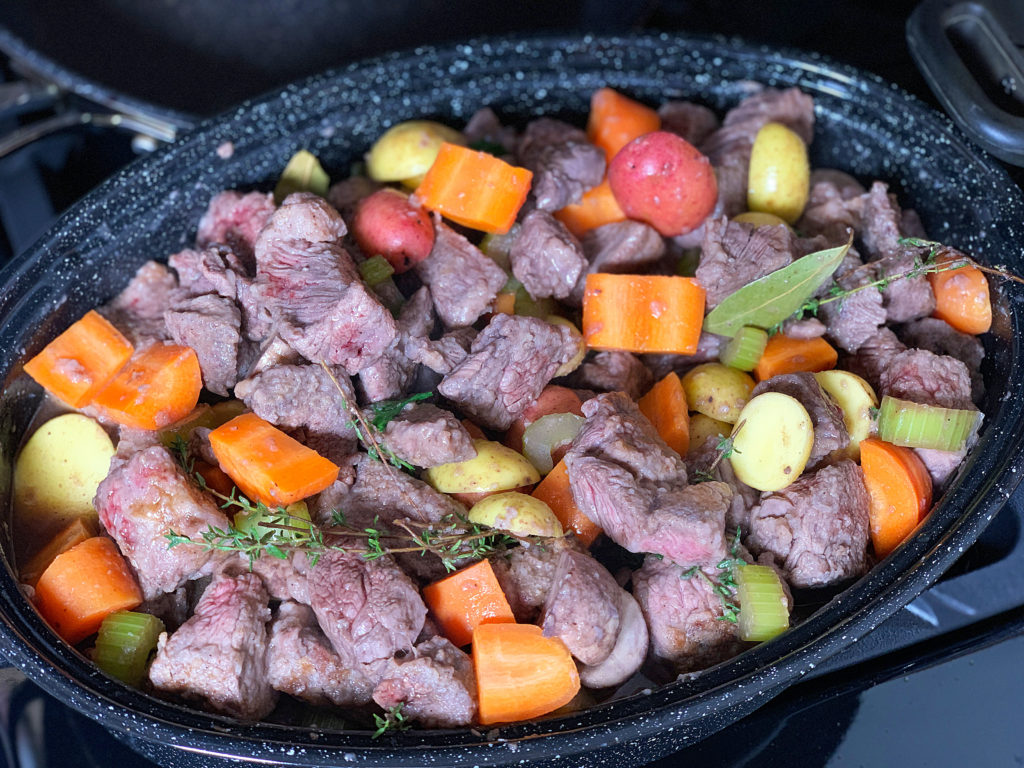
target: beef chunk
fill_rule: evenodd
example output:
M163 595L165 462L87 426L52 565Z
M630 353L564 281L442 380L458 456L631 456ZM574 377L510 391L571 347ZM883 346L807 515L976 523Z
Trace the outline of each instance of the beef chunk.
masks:
M633 574L633 593L647 622L653 651L656 656L670 662L680 673L706 668L737 654L742 648L736 624L722 619L722 602L711 582L716 582L721 573L712 566L704 570L707 580L693 573L687 578L688 570L650 556L645 559L644 566Z
M227 518L210 497L192 485L164 447L154 446L136 453L126 460L114 459L109 475L99 484L94 502L101 524L114 539L137 573L144 597L148 599L173 591L190 579L210 573L223 557L222 552L215 555L198 544L179 544L169 548L167 535L172 532L201 542L201 533L211 526L224 529L228 524Z
M202 249L214 244L225 244L246 263L251 263L258 235L274 213L275 209L272 194L253 192L243 194L236 191L224 191L214 196L198 225L197 244Z
M156 656L149 669L149 680L158 691L200 700L215 711L249 720L256 720L268 715L274 707L276 696L268 681L266 660L267 640L266 623L270 618L267 594L257 576L244 573L237 576L221 576L214 580L203 594L192 616L172 636L161 635Z
M471 658L443 637L434 637L417 645L412 653L403 657L397 656L389 662L383 677L373 691L373 700L385 710L401 704L403 715L428 727L451 728L470 725L475 719L477 708L475 675Z
M797 587L822 586L861 575L866 570L869 529L868 513L869 499L860 467L850 460L844 460L800 478L785 489L765 496L751 514L750 533L745 543L754 553L770 552L781 567L789 583Z
M808 340L822 337L826 330L826 326L821 321L814 317L810 317L797 320L790 319L784 323L783 330L784 335L791 338L803 340Z
M941 490L952 476L961 466L968 451L966 447L958 451L946 451L934 449L914 449L916 453L926 468L932 480L933 487L936 491Z
M359 554L330 551L321 556L316 566L309 571L309 581L311 605L323 630L342 659L352 658L359 663L373 684L378 682L388 661L400 650L411 650L426 618L426 609L415 585L388 557L366 561Z
M594 689L613 687L619 685L627 680L638 671L646 658L649 644L649 634L647 624L637 601L631 594L620 588L617 592L616 603L620 618L618 631L614 647L609 655L600 663L593 665L581 665L579 672L581 681L584 686Z
M706 332L701 332L696 350L693 355L653 354L644 355L642 359L653 375L653 380L659 380L672 371L680 371L707 362L717 361L729 338Z
M850 440L842 411L818 383L813 374L804 372L789 374L779 375L759 383L752 392L752 398L764 392L778 392L792 397L799 401L807 411L813 423L814 441L806 466L811 469L830 454L846 447Z
M214 294L209 294L180 301L165 313L164 319L171 338L178 344L190 347L197 353L205 388L224 397L236 382L238 367L238 351L241 340L241 314L235 303Z
M490 560L495 576L508 600L517 621L529 623L534 621L552 589L555 573L563 551L574 546L574 541L567 539L555 539L543 545L524 544L500 555L492 556Z
M350 523L360 525L371 524L376 515L386 524L398 519L405 518L432 524L466 515L465 507L453 498L437 491L425 483L382 462L364 455L358 463L356 481L348 493L344 510Z
M465 238L438 220L435 224L435 241L430 256L416 266L416 273L430 289L436 311L447 328L454 328L472 325L489 307L507 280L504 271Z
M669 101L662 104L657 110L662 122L662 129L677 134L694 146L698 146L706 140L719 126L719 120L713 111L702 105L684 101Z
M345 366L350 375L354 375L378 358L395 339L397 327L391 314L361 280L350 255L338 245L297 240L276 240L261 253L259 280L261 293L278 325L280 336L293 348L311 361Z
M831 246L837 246L847 242L850 234L859 229L862 204L860 196L865 190L852 178L823 177L819 174L812 181L808 202L802 215L797 224L799 230L809 236L821 235L825 237Z
M381 188L382 184L364 176L351 176L332 185L328 192L327 199L330 204L340 212L343 219L347 221L351 221L360 202Z
M856 354L851 357L846 358L842 367L861 376L867 380L877 391L882 373L888 366L892 358L907 349L892 330L886 327L881 327L858 348Z
M409 359L425 366L436 373L443 375L448 374L468 357L471 346L478 333L474 328L460 328L445 334L435 341L424 337L413 337L406 341L405 352Z
M233 300L237 295L237 283L239 279L248 277L245 268L233 251L225 246L215 245L202 250L186 249L170 256L168 263L177 273L180 286L191 295L214 293Z
M544 211L553 211L579 202L584 192L601 183L604 176L606 163L604 152L589 142L582 130L553 118L540 118L529 123L520 139L517 152L520 163L534 173L531 191L535 199L537 208Z
M839 300L821 305L821 313L826 322L828 335L839 347L848 352L855 353L877 333L880 326L885 323L886 315L882 295L877 287L864 287L874 279L870 270L854 267L838 277L836 281L840 288L846 290L861 289Z
M665 242L659 233L648 225L637 221L628 220L603 225L589 231L582 240L582 247L589 264L568 298L577 305L582 302L586 274L599 273L633 273L642 272L662 259L665 253Z
M649 390L653 382L653 376L650 369L641 362L637 356L628 352L607 351L596 353L582 364L574 380L578 387L600 391L624 391L632 400L639 400L641 396Z
M175 276L163 265L149 260L140 267L126 288L108 304L100 309L101 313L138 348L157 341L167 340L169 336L164 320L165 313L171 306L178 292L178 285Z
M727 297L746 284L788 265L793 261L793 235L786 226L764 227L755 227L749 224L719 218L710 220L706 225L701 257L695 275L697 280L706 290L706 304L709 309L714 308Z
M440 393L457 405L484 427L503 430L534 401L561 365L577 354L579 341L568 328L551 324L536 318L497 314L473 342L470 355L444 378L438 387Z
M298 192L289 195L266 223L254 245L254 250L258 272L262 271L268 260L272 263L275 258L275 243L296 240L312 243L338 243L347 233L347 228L338 211L323 198L308 192Z
M880 393L909 401L958 409L973 409L970 374L965 363L952 357L937 355L922 349L912 349L893 355L879 377Z
M268 681L275 690L291 695L315 706L359 707L370 703L373 687L360 670L344 662L331 646L317 624L312 609L293 601L285 601L279 606L271 628L267 657Z
M408 347L413 340L425 339L435 325L430 290L422 286L402 307L398 319L398 334L392 343L379 358L361 371L359 375L359 382L366 400L372 402L401 397L414 384L417 363L409 358Z
M231 575L246 571L250 571L259 576L270 596L278 600L291 600L308 605L310 601L308 579L310 565L308 556L302 551L288 552L288 558L282 559L267 555L250 561L248 557L240 554L236 559L227 561L223 570Z
M865 256L870 260L877 260L897 255L903 250L898 241L901 237L901 212L895 196L888 193L888 187L884 182L876 181L862 199L860 236Z
M471 436L451 412L429 404L417 403L406 407L404 411L386 425L383 437L384 444L400 458L415 466L426 468L442 464L469 460L476 455Z
M561 299L568 297L587 266L580 244L561 222L543 210L535 210L528 213L523 219L519 233L513 242L509 254L513 273L534 299L554 297Z
M462 132L470 144L477 142L484 141L502 146L510 157L514 154L518 138L514 128L502 125L496 113L489 107L483 107L475 112L468 121Z
M552 580L552 586L546 598L540 623L545 635L561 638L575 658L586 664L598 664L606 659L614 647L619 630L618 585L610 573L590 555L566 549L560 556Z
M927 350L938 355L948 355L964 362L970 374L972 385L972 400L976 403L980 401L984 393L984 383L981 373L981 365L984 358L984 348L978 337L960 332L941 319L929 317L919 319L904 326L900 331L901 338L908 346Z

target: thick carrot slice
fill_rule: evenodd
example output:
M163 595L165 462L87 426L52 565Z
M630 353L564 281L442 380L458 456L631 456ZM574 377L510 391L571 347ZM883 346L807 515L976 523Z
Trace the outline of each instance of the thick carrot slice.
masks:
M76 409L89 404L100 389L106 385L130 358L133 352L132 344L111 324L94 310L90 311L50 343L38 354L25 364L24 370L51 394Z
M23 566L19 568L20 579L23 583L34 586L41 575L57 556L89 538L97 536L97 525L94 519L86 517L77 517L66 526Z
M515 315L515 305L516 293L499 293L494 300L492 307L492 314L502 314Z
M870 532L876 555L880 558L885 557L902 542L927 515L931 505L932 493L931 479L922 461L911 449L893 445L875 438L869 438L860 442L861 462L866 486L870 496Z
M598 90L591 96L591 105L587 128L588 140L603 149L609 162L622 147L640 136L661 129L661 119L655 110L620 94L612 89L606 87Z
M605 224L623 221L626 217L614 195L607 178L602 183L584 193L579 203L566 206L555 212L554 216L566 226L575 237L581 238L589 231Z
M583 302L583 334L588 346L595 349L620 350L641 353L661 353L692 354L696 351L704 316L705 292L695 279L672 276L648 275L631 275L596 273L587 276Z
M482 624L489 623L516 622L513 612L488 560L482 560L423 588L423 596L428 608L432 611L446 637L457 646L465 646L473 640L473 629Z
M689 447L689 420L687 399L679 376L674 372L670 372L637 402L641 411L655 427L661 437L674 450L682 456L687 454Z
M991 330L992 312L988 282L983 272L976 267L968 265L961 268L927 275L935 295L936 307L932 315L943 320L962 333L977 335Z
M35 590L35 603L41 614L63 639L74 644L96 632L105 617L118 610L130 610L142 603L142 593L126 562L113 541L107 537L97 536L83 541L56 557L39 578Z
M602 531L600 527L590 520L577 506L572 496L567 468L563 460L558 462L533 491L533 497L547 504L560 522L564 530L573 532L577 539L588 548Z
M565 644L558 638L544 636L539 626L529 624L491 623L479 625L474 631L472 653L477 681L480 723L485 725L531 719L551 712L571 701L581 686L576 666Z
M138 429L157 430L183 419L196 407L202 387L202 377L197 355L191 348L172 344L154 344L135 355L95 397L94 403L106 417L117 423Z
M777 333L769 338L761 357L754 370L759 381L763 381L777 375L798 372L818 372L832 369L837 365L838 353L824 338L796 339Z
M528 170L512 166L490 154L443 142L436 158L415 193L423 207L438 212L455 222L471 228L491 233L503 234L509 231L530 189L533 174Z
M247 413L233 419L210 433L209 438L212 449L222 468L248 498L261 501L271 507L286 506L324 490L337 479L339 467L254 414Z

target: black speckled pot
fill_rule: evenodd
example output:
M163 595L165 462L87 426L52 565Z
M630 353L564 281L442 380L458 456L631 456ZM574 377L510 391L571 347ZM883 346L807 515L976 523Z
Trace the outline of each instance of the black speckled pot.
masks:
M295 149L309 147L339 177L386 126L407 118L433 116L459 125L483 104L516 121L547 112L582 118L592 90L607 84L652 102L685 96L723 110L746 94L751 79L775 86L797 85L815 96L817 121L813 163L888 181L906 205L916 207L931 235L1024 274L1024 199L1001 169L966 142L948 122L896 88L864 73L820 59L743 46L735 42L668 36L494 40L388 56L299 83L203 125L171 147L129 167L83 200L21 261L0 273L0 370L5 386L0 405L0 490L7 490L12 456L33 409L38 392L21 373L20 363L89 308L111 297L141 262L185 247L210 196L224 188L269 184ZM578 765L645 762L702 738L755 709L816 665L856 641L926 588L973 542L1016 485L1020 450L1024 437L1024 399L1012 394L1024 379L1020 346L1024 321L1018 285L999 283L995 331L988 337L986 423L981 440L956 482L912 540L795 629L703 674L574 715L501 728L484 736L472 731L413 731L375 741L366 732L332 732L235 721L166 703L113 682L55 637L20 593L8 561L0 567L0 639L5 656L38 683L164 765L222 765L225 757L290 765ZM220 159L216 149L229 140L235 149L229 160ZM4 525L6 552L10 552L9 526Z

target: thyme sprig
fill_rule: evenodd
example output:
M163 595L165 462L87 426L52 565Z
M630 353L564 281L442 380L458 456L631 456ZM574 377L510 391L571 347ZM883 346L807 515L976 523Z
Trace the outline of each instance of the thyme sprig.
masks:
M376 729L371 738L376 739L386 734L408 730L411 726L411 724L403 712L404 702L401 702L388 708L384 715L374 714L374 723Z

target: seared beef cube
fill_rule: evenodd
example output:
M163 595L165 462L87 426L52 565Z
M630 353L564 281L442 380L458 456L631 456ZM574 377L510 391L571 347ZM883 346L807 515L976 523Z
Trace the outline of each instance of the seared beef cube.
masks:
M475 111L468 121L462 132L470 144L477 142L484 141L502 146L510 157L514 154L518 137L514 128L502 125L498 117L490 107L484 107Z
M920 403L958 409L975 409L971 397L971 385L970 374L965 363L952 357L934 354L922 349L911 349L892 356L879 378L880 394Z
M584 273L577 282L569 298L571 303L578 305L582 302L585 285L586 274L597 273L634 273L643 272L661 260L665 253L665 241L653 227L638 221L627 220L603 225L589 231L582 240L583 252L589 263Z
M415 466L426 468L438 465L469 460L477 455L471 437L458 419L450 412L430 404L416 403L408 406L385 426L382 443L397 456Z
M703 575L650 556L645 559L644 566L633 574L633 593L647 621L652 649L656 656L669 662L681 673L703 669L736 655L743 647L738 635L737 624L723 619L723 601L714 587L722 572L712 566L703 569Z
M114 539L137 573L144 597L150 599L174 590L189 580L212 572L217 563L224 559L223 553L214 554L198 544L179 543L170 548L167 536L172 533L202 542L202 535L210 526L225 529L229 521L212 499L191 483L164 447L154 446L136 453L126 460L114 458L110 473L99 485L94 502L101 524Z
M709 220L706 225L701 257L695 275L697 280L706 291L706 304L709 309L716 307L727 297L747 284L792 263L794 246L792 233L786 226L758 227L745 223L728 221L725 217Z
M582 364L574 378L574 382L581 388L607 392L616 391L625 392L632 400L637 400L650 389L653 383L653 376L649 368L643 364L637 356L628 352L614 351L596 352Z
M377 359L395 339L397 328L393 317L361 280L352 259L344 249L333 243L315 243L299 240L276 240L265 248L260 258L259 283L263 297L277 323L281 337L293 348L311 361L345 366L350 375L354 375Z
M370 703L373 689L369 681L350 659L347 664L334 650L318 625L312 610L306 606L292 601L281 602L271 626L267 657L268 679L271 686L276 690L293 696L315 706L359 707Z
M437 374L446 375L468 357L471 346L478 333L472 328L459 328L445 334L435 341L424 337L412 337L406 342L405 352L410 360L423 365Z
M197 236L198 248L204 249L214 244L227 245L246 264L252 264L255 244L260 232L276 210L272 194L256 192L244 193L228 190L220 193L212 198L206 212L199 222Z
M170 256L167 264L177 272L180 285L191 295L199 295L214 293L232 300L237 296L237 283L239 279L248 277L245 268L232 250L224 246L215 245L201 250L186 249Z
M223 570L232 574L248 570L259 576L271 598L279 600L291 600L308 605L310 601L308 579L310 564L307 554L300 550L289 552L287 558L282 559L266 554L250 561L248 557L240 554L235 560L228 561Z
M935 495L944 487L949 479L961 466L968 451L967 447L957 451L946 451L934 449L914 449L916 453L926 468L931 478Z
M402 714L408 719L417 721L426 727L453 728L470 725L476 717L477 708L475 675L471 658L444 637L434 637L417 645L412 653L391 659L382 678L373 691L373 700L385 710L402 704Z
M984 383L981 373L981 365L984 358L984 347L978 337L960 332L941 319L929 317L912 322L900 328L900 335L905 343L911 347L924 349L939 355L947 355L963 361L967 367L972 381L972 401L979 403L984 393Z
M372 402L400 397L413 385L417 363L409 358L408 347L413 339L425 339L434 326L434 316L429 288L421 287L401 308L397 323L398 335L381 357L360 372L359 381L366 400Z
M552 589L555 573L563 551L577 547L575 539L554 539L541 545L525 543L506 552L490 558L493 571L509 603L518 622L529 623L534 621Z
M796 227L808 236L821 235L825 237L831 246L837 246L847 242L850 234L859 229L862 203L860 195L864 193L863 187L849 176L848 179L823 177L815 172L817 176L813 176L807 205Z
M439 392L458 406L482 426L503 431L536 399L561 365L573 357L578 351L578 340L568 328L551 324L537 318L499 314L495 316L473 342L470 355L444 378L438 387Z
M339 211L344 221L351 221L360 202L381 188L382 184L364 176L351 176L332 185L328 192L327 199L330 204Z
M465 238L438 220L435 224L435 241L429 257L418 264L415 269L422 282L430 288L436 311L446 327L451 328L470 326L487 310L507 280L505 273L494 261L485 255Z
M540 118L529 123L520 139L517 151L520 164L534 173L531 191L535 199L537 208L543 211L554 211L579 202L584 192L601 183L605 173L606 159L603 151L589 142L582 130L553 118Z
M199 700L215 711L248 720L260 719L272 711L277 696L267 680L267 640L266 623L270 618L267 594L256 574L243 573L237 576L221 576L215 579L203 594L193 615L171 637L161 634L156 656L149 670L149 680L158 691Z
M826 303L821 306L821 313L826 322L828 335L839 347L848 352L855 353L875 335L886 320L886 310L883 305L882 295L877 287L864 287L874 279L869 269L855 267L836 279L836 283L844 290L859 289L838 300Z
M888 193L888 187L884 182L876 181L862 199L861 223L860 236L866 258L873 261L897 255L904 249L898 242L902 236L901 227L901 212L895 196Z
M364 672L374 685L379 681L387 663L398 651L410 651L424 624L426 609L416 586L394 563L390 556L366 561L360 554L331 551L322 555L316 565L308 570L311 605L323 630L342 659L352 658L361 665Z
M713 111L706 106L684 101L669 101L662 104L657 110L662 122L662 130L669 131L678 135L694 146L698 146L708 138L719 126L719 120Z
M268 221L255 242L254 249L258 273L275 260L275 243L298 240L312 243L337 243L347 234L347 227L337 210L323 198L309 192L298 192L289 195Z
M241 339L241 314L238 308L231 300L212 294L190 298L174 304L165 314L164 319L171 338L178 344L190 347L195 351L201 368L203 383L207 389L225 397L236 382L238 370L238 352Z
M797 587L822 586L859 576L867 570L867 549L869 538L869 498L860 467L850 460L844 460L800 478L784 489L764 496L760 504L752 510L749 535L745 543L755 553L771 552L790 584Z
M175 276L163 265L153 261L148 261L140 267L126 288L99 311L138 348L157 341L170 339L164 320L165 312L170 308L178 293L178 285Z
M519 233L512 244L509 254L513 274L523 285L534 299L552 297L562 299L568 297L587 266L580 244L561 222L544 210L533 210L524 217Z
M775 376L756 385L750 396L754 397L765 392L778 392L792 397L799 401L807 411L813 423L814 441L807 463L807 468L812 469L822 460L832 453L846 447L850 438L845 423L842 411L818 383L813 374L803 372Z
M422 481L383 462L363 455L357 466L356 480L347 495L343 509L350 523L361 527L372 524L374 517L379 517L383 523L388 524L396 520L406 518L429 524L454 521L467 513L465 507L449 495L439 492Z
M539 623L545 635L561 638L573 656L585 664L598 664L608 657L615 645L619 630L620 620L618 605L618 584L609 572L589 554L565 549L559 558Z
M867 381L877 390L879 386L880 377L894 356L906 350L905 345L900 341L892 330L887 327L881 327L858 348L856 354L845 359L841 367L859 375Z

